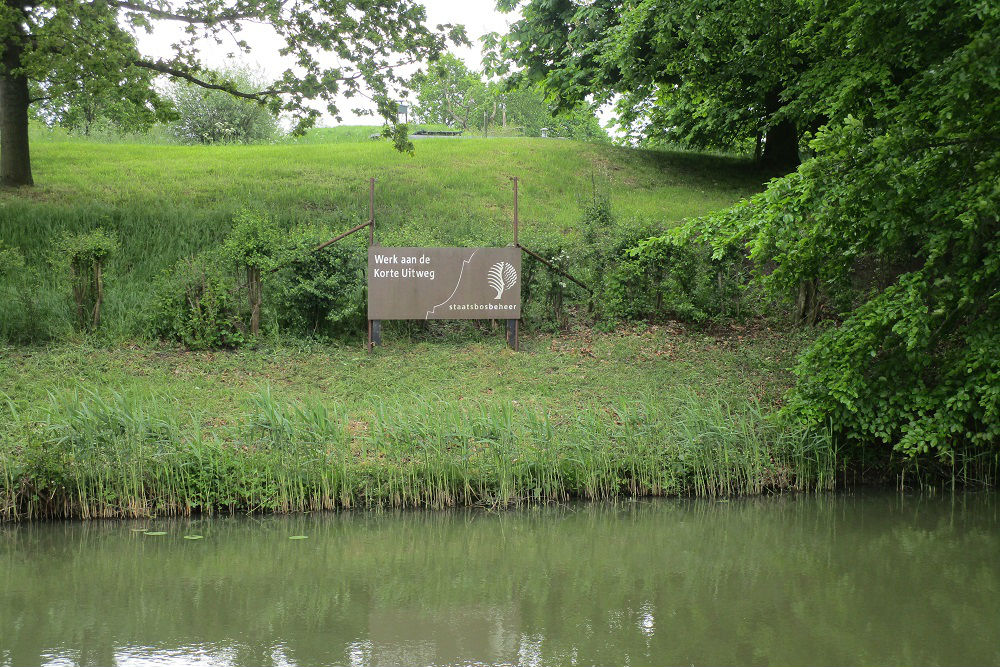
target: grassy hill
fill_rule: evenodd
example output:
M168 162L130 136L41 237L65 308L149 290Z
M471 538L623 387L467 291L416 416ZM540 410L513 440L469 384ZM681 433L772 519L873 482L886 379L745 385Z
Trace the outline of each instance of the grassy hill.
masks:
M267 211L283 224L314 222L330 225L331 233L367 216L367 179L377 177L376 208L381 243L509 243L511 210L510 176L520 176L522 237L525 244L544 236L578 236L581 201L591 197L593 186L609 196L620 219L662 226L727 205L760 186L760 177L737 159L643 150L561 140L531 139L427 139L419 142L413 155L399 154L385 141L368 141L242 146L198 146L119 144L47 139L37 133L32 149L37 186L30 190L0 192L0 238L35 254L57 233L102 225L121 234L129 267L143 274L224 236L234 213L247 205Z
M317 130L302 142L267 145L190 146L84 141L38 129L31 138L36 188L0 191L0 241L19 247L31 263L41 267L60 234L103 227L121 239L122 251L109 267L106 303L108 328L127 336L135 333L134 316L148 299L148 284L159 272L181 258L222 241L236 212L247 207L266 212L281 225L316 224L333 235L367 219L368 178L376 177L377 241L383 245L504 245L511 241L512 199L510 177L520 176L520 240L527 246L579 243L581 208L596 192L609 198L620 227L656 231L729 204L760 187L762 176L737 159L686 153L642 150L553 139L428 139L417 142L414 155L400 154L387 142L367 140L370 127Z

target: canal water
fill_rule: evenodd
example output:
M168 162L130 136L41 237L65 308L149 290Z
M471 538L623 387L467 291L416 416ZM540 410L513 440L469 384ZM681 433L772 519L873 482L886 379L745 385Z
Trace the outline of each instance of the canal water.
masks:
M475 510L129 522L54 523L0 527L0 665L630 665L706 664L873 665L1000 664L1000 504L994 494L924 496L865 493L733 500L654 500L617 504L576 504L493 513Z

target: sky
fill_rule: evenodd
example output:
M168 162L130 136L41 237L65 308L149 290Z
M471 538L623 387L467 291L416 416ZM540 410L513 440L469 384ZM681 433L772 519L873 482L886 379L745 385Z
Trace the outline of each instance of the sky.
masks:
M497 11L493 0L423 0L427 13L427 23L431 26L444 23L463 24L473 45L469 47L452 47L452 52L462 58L469 67L477 70L481 67L481 45L478 39L484 34L494 31L502 33L519 17L515 14L503 14ZM251 44L253 50L250 55L241 55L238 63L246 64L270 77L276 77L289 65L275 55L282 43L268 27L247 24L240 36ZM170 45L182 35L181 26L167 22L159 22L153 34L138 34L138 48L145 56L169 58L171 54ZM221 46L207 40L202 45L202 63L213 68L234 64L227 56L234 48L231 42L224 42ZM382 120L374 116L358 116L350 111L354 107L363 105L355 98L350 100L340 100L338 104L344 124L382 125ZM337 123L332 117L325 115L318 125L329 126Z

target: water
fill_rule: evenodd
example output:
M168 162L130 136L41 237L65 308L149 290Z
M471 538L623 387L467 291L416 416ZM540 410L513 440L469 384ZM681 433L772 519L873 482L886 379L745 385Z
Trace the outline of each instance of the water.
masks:
M518 664L522 665L807 664L999 664L1000 655L1000 503L990 494L935 497L864 494L712 501L649 501L617 505L576 505L497 513L466 511L139 522L62 523L0 527L0 665L383 665ZM164 536L146 536L132 528L167 531ZM203 534L203 540L182 540L184 534Z

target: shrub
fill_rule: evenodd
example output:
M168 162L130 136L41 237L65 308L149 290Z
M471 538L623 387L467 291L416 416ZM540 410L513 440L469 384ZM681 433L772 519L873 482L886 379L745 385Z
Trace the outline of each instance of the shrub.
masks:
M716 256L709 245L701 241L685 237L682 228L665 235L641 240L636 246L624 250L619 261L608 274L605 303L609 313L616 317L627 319L670 317L698 322L720 317L739 316L752 309L746 307L744 292L749 282L748 270L744 269L745 259L734 253Z
M54 337L65 329L58 324L65 324L64 301L52 298L56 293L49 290L43 290L41 276L37 270L27 265L23 255L18 248L6 246L0 241L0 340L16 343L38 342Z
M73 299L76 309L76 322L78 327L85 329L98 327L101 319L101 308L104 298L104 284L103 273L108 259L120 250L118 241L103 230L99 228L90 232L63 236L56 246L58 263L64 262L68 263Z
M240 305L238 286L232 276L223 268L225 264L217 253L205 253L180 261L157 280L148 316L150 333L154 336L177 341L192 349L204 349L220 347L237 347L247 341L247 328L244 322L246 311Z
M248 143L272 140L278 130L275 116L269 108L254 101L239 98L220 90L209 90L189 83L176 83L168 94L179 117L171 126L174 135L181 141L187 143L224 143L233 142ZM259 89L261 85L260 79L247 69L231 69L217 72L209 72L207 76L209 80L224 82L232 85L241 90Z
M525 254L522 258L522 316L537 327L542 329L565 328L569 325L569 314L567 310L567 302L570 297L578 295L584 296L588 293L532 256ZM568 272L581 266L581 253L570 254L562 244L534 246L532 249L549 262L560 269Z
M315 252L311 252L326 236L320 229L300 229L295 235L295 240L286 263L278 274L274 289L274 302L279 323L284 330L303 336L331 337L351 331L360 331L366 322L365 275L365 254L363 249L348 244L346 240Z
M0 240L0 278L9 278L16 275L24 269L25 263L23 255L19 249L7 246Z
M261 307L263 298L263 275L278 266L280 257L288 247L286 240L287 235L281 232L269 217L261 213L245 210L237 214L232 230L223 245L223 256L232 263L241 279L245 279L245 284L250 310L250 333L255 336L259 331Z

